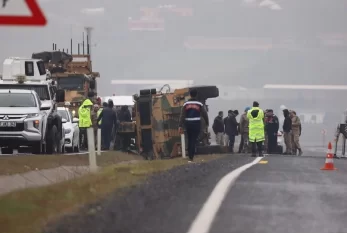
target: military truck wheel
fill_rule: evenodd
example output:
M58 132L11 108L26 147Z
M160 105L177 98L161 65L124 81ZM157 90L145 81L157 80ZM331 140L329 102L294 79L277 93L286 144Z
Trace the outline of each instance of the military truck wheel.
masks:
M34 143L32 147L32 154L41 154L42 152L42 147L43 149L42 144L41 142L37 142L39 143Z
M52 154L57 153L58 149L58 142L57 135L58 131L56 126L54 125L49 131L47 134L47 146L46 148L47 154Z
M198 86L193 88L196 89L198 93L198 97L201 98L205 99L211 98L215 98L219 96L219 89L215 86Z

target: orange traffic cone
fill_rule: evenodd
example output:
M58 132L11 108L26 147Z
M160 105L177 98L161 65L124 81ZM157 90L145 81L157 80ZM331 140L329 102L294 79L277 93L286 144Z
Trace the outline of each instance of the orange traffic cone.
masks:
M331 142L329 142L328 146L328 150L325 163L324 167L321 168L321 170L337 170L334 166L333 159L332 146Z

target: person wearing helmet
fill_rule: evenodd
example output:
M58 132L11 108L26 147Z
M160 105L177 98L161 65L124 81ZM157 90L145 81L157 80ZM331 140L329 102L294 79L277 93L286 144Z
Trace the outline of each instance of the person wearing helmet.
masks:
M250 150L249 145L249 140L248 136L249 132L249 121L247 117L247 112L251 109L250 107L246 107L243 114L241 115L239 125L239 129L241 137L240 143L239 146L239 153L249 153Z
M249 121L249 141L252 145L252 157L256 157L256 153L258 149L259 157L263 157L263 145L262 145L265 139L264 120L264 112L263 110L259 108L259 103L256 101L253 102L253 106L247 113L247 117Z

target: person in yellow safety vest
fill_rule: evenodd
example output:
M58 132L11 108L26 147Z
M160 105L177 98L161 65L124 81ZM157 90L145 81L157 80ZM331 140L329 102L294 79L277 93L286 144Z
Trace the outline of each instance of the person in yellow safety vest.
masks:
M81 149L87 149L87 128L89 128L92 126L91 113L91 109L93 105L92 101L89 99L85 99L81 105L78 110L79 120L79 126L80 132L79 137L80 139Z
M259 157L263 157L262 148L264 139L265 141L264 122L264 114L263 110L259 108L259 103L255 101L253 102L253 106L247 113L247 117L249 120L249 141L252 145L252 157L256 157L256 152L258 148Z

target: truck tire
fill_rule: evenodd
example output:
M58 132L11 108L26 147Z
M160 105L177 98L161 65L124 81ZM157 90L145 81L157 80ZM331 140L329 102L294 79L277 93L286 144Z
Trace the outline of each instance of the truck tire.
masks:
M40 142L36 143L34 143L32 147L32 154L41 154L42 152L42 143Z
M9 147L5 148L1 148L1 153L4 154L13 154L14 150L13 152L13 148Z
M53 154L57 153L59 144L57 137L57 135L58 131L56 126L54 124L51 129L47 132L46 150L47 154Z

